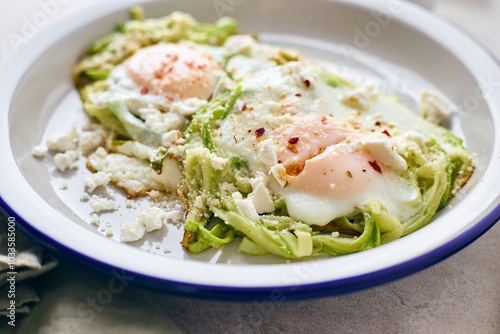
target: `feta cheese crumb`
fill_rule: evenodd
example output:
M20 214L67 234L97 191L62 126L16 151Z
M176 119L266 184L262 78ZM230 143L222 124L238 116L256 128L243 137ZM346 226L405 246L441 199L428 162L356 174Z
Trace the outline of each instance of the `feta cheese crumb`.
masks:
M108 199L100 197L96 195L91 196L90 205L96 214L102 211L113 211L118 209L118 205L112 199Z
M132 208L133 206L132 201L129 199L128 198L125 202L126 209L127 208Z
M86 155L92 151L93 151L98 147L104 144L105 138L105 134L101 129L96 131L86 131L81 134L79 140L79 148L83 155Z
M274 211L274 204L269 190L266 185L269 178L262 173L256 173L259 175L251 181L253 191L248 195L248 199L252 200L256 211L260 214Z
M277 164L272 167L271 166L270 172L271 174L276 180L282 188L286 185L287 181L287 177L286 168L281 164Z
M113 230L111 228L107 228L106 230L106 234L108 237L112 237L113 235Z
M90 200L90 197L88 193L83 193L80 198L81 203L82 202L86 202Z
M79 134L74 127L70 132L66 133L57 133L52 135L48 138L46 143L48 148L49 149L54 151L63 152L74 150L76 150L79 138Z
M152 199L157 199L161 198L161 192L160 192L156 190L151 190L153 191L148 192L149 197Z
M347 105L357 109L366 110L370 108L372 95L370 90L365 87L358 87L348 92L344 92L339 95L339 100L343 103Z
M48 147L42 144L41 144L33 147L32 151L32 155L35 157L40 158L44 158L46 155L48 151Z
M422 91L419 102L419 108L420 112L424 118L436 124L438 124L446 118L447 118L450 112L448 104L444 98L435 93L427 91Z
M204 205L203 200L201 197L202 196L197 196L195 200L195 207L198 208L203 208Z
M90 224L91 223L92 225L99 226L100 226L100 219L98 215L97 214L93 214L91 218Z
M63 153L57 153L54 157L54 163L58 170L62 172L63 172L70 169L74 169L78 168L78 164L77 162L79 159L80 154L76 151L72 150L70 150Z
M247 198L248 199L235 199L235 203L246 216L251 220L257 220L259 217L253 202Z
M84 177L83 180L86 190L90 193L92 193L97 187L101 186L106 185L110 182L112 174L100 171L98 172Z
M179 101L173 102L169 112L172 112L177 113L184 116L190 116L194 114L203 106L207 103L207 101L202 99L197 98L193 97L195 98L189 98L182 101Z
M137 218L137 222L144 224L146 232L150 232L154 230L160 229L163 225L163 224L166 219L166 212L158 207L151 207L140 213Z
M211 159L211 163L212 167L218 170L223 170L225 166L228 162L228 158L214 157Z
M166 147L168 147L172 145L180 136L179 137L180 132L177 130L172 130L168 132L167 132L162 135L162 145Z
M133 222L128 222L124 224L120 227L120 240L123 242L132 242L136 241L140 239L144 236L146 230L145 225L141 222L135 221Z

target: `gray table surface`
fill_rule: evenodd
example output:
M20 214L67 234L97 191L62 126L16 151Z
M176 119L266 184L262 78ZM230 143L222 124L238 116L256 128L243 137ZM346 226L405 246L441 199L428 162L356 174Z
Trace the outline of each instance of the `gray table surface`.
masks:
M413 275L382 286L346 295L303 301L279 303L263 302L225 302L201 300L169 295L132 286L127 287L130 304L143 302L142 311L172 320L182 332L189 333L407 333L500 333L500 224L497 224L473 244L447 259L427 269ZM500 29L500 0L440 0L434 9L436 13L455 23L476 38L496 55L500 57L500 39L496 34ZM38 10L40 1L28 0L8 3L9 11L0 12L0 56L12 46L6 38L5 32L19 30L22 17ZM63 261L59 266L60 270L77 271L79 277L96 277L97 286L107 283L107 279L85 269L77 268ZM52 19L78 9L82 5L96 0L74 0L61 7ZM94 333L108 332L96 326ZM125 313L121 315L125 321L129 315ZM135 332L130 328L121 333ZM144 323L144 328L150 327L149 323Z

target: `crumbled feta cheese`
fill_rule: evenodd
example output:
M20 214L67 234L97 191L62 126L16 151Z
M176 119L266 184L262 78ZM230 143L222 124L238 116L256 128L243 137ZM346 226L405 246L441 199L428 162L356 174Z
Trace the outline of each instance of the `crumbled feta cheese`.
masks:
M125 202L126 209L127 208L132 208L133 206L133 204L131 200L129 199L128 198Z
M450 112L448 104L444 98L435 93L427 91L422 91L419 102L419 108L420 112L424 118L436 124L438 124L442 121L448 116Z
M90 224L91 223L92 225L99 226L100 226L100 219L98 215L97 214L93 214L91 218Z
M120 240L123 242L132 242L136 241L140 239L144 236L146 230L145 226L142 222L136 221L132 222L128 222L124 224L120 227Z
M153 132L157 133L162 134L168 131L176 129L181 129L186 122L185 117L179 114L170 112L168 113L163 113L157 109L153 108L140 108L139 111L140 116L144 119L145 125L149 127Z
M98 172L90 175L85 176L83 179L84 184L86 189L89 193L92 193L96 188L100 186L107 185L111 180L111 175L110 173L102 172Z
M236 200L237 199L243 199L243 198L242 194L238 191L236 191L232 193L231 196L234 197L232 198Z
M257 212L253 202L249 199L248 198L246 199L235 199L235 203L244 214L251 220L255 220L259 219L259 216Z
M231 56L238 54L250 55L253 48L256 44L256 40L249 35L242 34L240 35L234 35L230 37L224 42L224 47L227 51L228 55Z
M219 170L223 170L225 166L228 162L228 160L227 158L217 157L214 156L211 160L211 166L216 169Z
M118 205L112 199L108 199L100 197L96 195L91 196L90 205L96 214L102 211L113 211L118 209Z
M196 208L200 208L200 209L204 207L204 205L203 200L201 196L197 196L195 200L195 206Z
M32 151L32 155L38 158L44 158L46 155L48 151L48 147L42 144L41 144L33 147Z
M190 116L194 114L202 107L206 104L207 104L207 101L202 99L197 98L193 97L195 98L190 98L180 101L173 102L171 108L170 107L170 112L177 113L184 116Z
M90 200L90 197L88 193L83 193L80 198L81 203L82 202L86 202Z
M177 130L172 130L168 132L167 132L162 135L162 140L161 138L162 144L163 146L168 147L172 145L180 136L180 132Z
M161 192L160 192L156 190L151 190L153 191L148 192L149 197L152 199L159 199L161 196Z
M222 192L231 193L235 192L237 191L237 187L232 183L224 182L220 185L220 189Z
M397 153L394 147L387 141L372 140L372 141L361 142L361 146L368 150L376 159L386 166L398 171L403 171L407 169L407 165L405 160Z
M86 131L81 134L79 140L79 148L83 155L86 155L92 151L93 151L98 147L104 144L105 140L105 134L101 129L96 131Z
M103 157L99 148L97 151L89 156L87 160L87 166L94 171L102 171L111 174L111 181L123 188L133 197L143 195L152 190L162 191L163 190L175 190L180 180L181 175L180 168L176 160L166 158L163 162L162 173L159 174L151 168L149 162L121 154L108 154Z
M258 157L259 161L263 163L267 168L271 168L272 166L276 165L277 159L277 155L274 146L273 141L270 139L266 139L260 143L260 147L258 153Z
M113 235L114 234L112 229L111 228L107 228L106 230L106 234L108 237L112 237Z
M179 226L183 221L183 212L180 210L173 209L169 211L166 211L165 213L165 217L167 220L168 221L172 221L174 224Z
M148 232L159 229L162 227L167 215L165 211L157 207L151 207L138 214L137 221L142 223L145 227L145 231Z
M63 172L69 169L74 169L78 168L78 164L77 161L79 160L80 154L76 151L70 150L63 153L57 153L54 157L54 163L58 170L62 172Z
M66 182L62 184L60 188L62 190L67 190L69 186L68 185Z
M143 144L137 141L127 141L122 144L114 146L114 150L118 152L126 155L131 157L135 157L144 160L150 160L151 155L154 155L153 148L149 146Z
M339 96L339 100L345 104L354 108L362 110L366 110L370 108L372 95L371 91L366 87L358 87L346 92L342 92Z
M252 181L252 186L253 190L251 194L248 196L252 201L257 212L260 214L274 211L275 210L273 201L269 191L264 182L259 179Z
M74 150L76 150L79 138L79 134L74 127L70 132L66 133L56 133L52 135L48 138L46 143L48 148L49 149L54 151L63 152Z
M276 180L282 188L286 185L287 181L287 175L286 168L281 164L277 164L272 167L271 166L270 172L271 174Z

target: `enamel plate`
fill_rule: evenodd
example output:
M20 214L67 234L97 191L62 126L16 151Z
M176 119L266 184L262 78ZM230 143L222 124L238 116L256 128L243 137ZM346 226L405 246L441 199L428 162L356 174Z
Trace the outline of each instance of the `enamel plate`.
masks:
M151 1L111 0L96 3L47 26L2 62L0 80L0 174L2 178L0 185L1 204L7 215L14 217L20 229L55 253L110 275L119 275L141 285L174 293L209 298L240 300L275 300L309 298L349 292L388 282L426 268L463 248L488 230L500 218L500 69L496 60L475 42L448 23L415 5L395 0L389 1L357 0L347 1L307 0L235 0L197 1L193 0ZM84 188L80 178L87 173L84 163L75 171L63 174L54 169L50 155L43 159L32 157L31 150L53 132L71 129L72 124L83 122L85 117L78 95L71 81L71 69L91 42L112 31L116 23L128 19L128 7L138 4L144 5L147 17L160 17L176 10L188 12L201 22L213 22L221 16L234 16L239 22L241 31L259 33L261 42L299 49L311 58L334 67L341 74L384 91L401 95L403 102L415 110L419 92L424 88L440 92L454 104L454 111L449 123L450 129L464 139L464 144L477 158L477 167L472 179L446 207L438 213L428 226L399 240L372 250L341 257L300 262L288 261L271 256L253 257L238 253L235 246L214 249L197 256L184 253L180 246L182 230L171 224L133 244L118 243L108 231L134 216L147 200L138 200L130 209L124 204L125 198L118 190L112 194L121 205L120 211L99 217L108 225L97 227L89 223L91 210L88 204L80 201Z

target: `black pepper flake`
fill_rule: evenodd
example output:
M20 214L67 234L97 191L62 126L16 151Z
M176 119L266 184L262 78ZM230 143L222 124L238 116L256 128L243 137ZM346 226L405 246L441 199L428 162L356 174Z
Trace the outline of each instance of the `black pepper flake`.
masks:
M311 84L309 80L307 78L304 82L306 86L306 87L310 87Z
M260 128L255 131L257 137L260 137L265 133L265 129L264 128Z
M372 161L368 161L371 167L377 172L381 174L382 174L382 172L381 168L378 164L376 160Z
M291 137L288 141L288 143L294 145L292 144L296 144L299 140L299 137L293 136L295 137Z
M246 103L244 103L241 109L243 111L244 111L248 108L247 107Z
M363 169L362 172L366 172L366 169Z
M296 93L295 96L300 97L303 95L300 93Z
M380 126L381 125L380 121L376 121L375 126Z
M353 176L351 172L349 171L346 172L348 176L352 178Z

